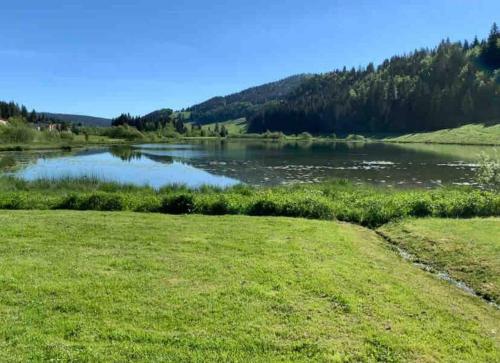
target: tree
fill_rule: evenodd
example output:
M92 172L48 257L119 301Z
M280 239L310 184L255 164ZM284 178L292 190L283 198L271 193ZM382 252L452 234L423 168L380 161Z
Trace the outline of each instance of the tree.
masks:
M222 137L227 137L229 133L228 132L227 127L226 129L225 125L222 125L221 129L220 130L220 134L218 134Z
M500 32L496 23L493 23L489 36L486 43L481 52L480 60L484 67L491 71L500 68Z

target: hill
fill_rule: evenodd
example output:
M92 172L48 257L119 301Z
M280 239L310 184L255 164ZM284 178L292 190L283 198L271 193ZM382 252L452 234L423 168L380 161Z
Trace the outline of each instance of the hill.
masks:
M490 145L500 145L500 124L490 126L479 124L471 124L456 128L446 129L430 132L408 134L396 137L389 137L384 140L386 141L404 143L428 143L451 144Z
M283 100L260 109L249 118L249 132L282 131L286 133L297 133L305 131L313 133L376 132L409 132L430 131L460 126L469 123L482 123L500 119L500 32L494 24L488 38L480 42L476 38L473 43L443 41L434 49L421 49L405 55L398 55L386 60L377 68L371 63L365 68L336 70L330 73L317 75L306 80Z
M264 105L268 103L282 100L301 85L305 80L309 79L312 75L302 74L289 77L278 81L247 89L240 92L225 96L214 97L202 103L192 106L186 110L189 114L189 121L196 123L203 124L218 122L222 122L246 117L258 111Z
M81 124L85 126L106 127L111 125L111 119L104 118L91 116L82 115L64 114L43 112L41 114L46 116L48 118L54 120L58 120L70 123L77 124Z

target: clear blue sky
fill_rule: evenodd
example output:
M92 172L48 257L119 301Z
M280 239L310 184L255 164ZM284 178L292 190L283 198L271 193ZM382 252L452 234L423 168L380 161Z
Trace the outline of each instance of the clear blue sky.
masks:
M143 114L162 107L182 108L216 95L222 95L298 73L325 72L339 67L365 65L370 62L378 63L386 57L407 52L419 47L436 45L443 37L458 40L486 37L492 23L500 20L500 0L382 0L378 1L294 0L79 0L4 0L0 9L0 100L14 100L41 111L87 114L109 117L125 112Z

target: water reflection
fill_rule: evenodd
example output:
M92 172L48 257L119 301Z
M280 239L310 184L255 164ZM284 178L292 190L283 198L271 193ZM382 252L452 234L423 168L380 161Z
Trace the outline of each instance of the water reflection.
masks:
M93 154L76 155L56 158L40 158L34 163L14 174L26 180L74 178L88 177L128 184L143 185L159 188L165 185L180 184L192 187L199 187L203 185L212 185L222 187L226 187L238 184L237 180L228 177L215 175L182 162L176 161L168 163L162 163L143 156L139 153L135 152L124 154L122 150L118 157L116 149L112 152L101 152Z
M4 165L18 165L15 174L26 179L76 177L89 176L113 181L158 187L168 184L184 184L194 187L207 184L224 187L236 184L240 181L251 184L267 185L320 182L336 178L346 178L356 182L365 182L394 187L430 187L446 184L466 184L473 183L477 155L484 151L489 152L494 148L444 145L410 145L350 143L276 142L254 140L244 141L204 141L187 144L152 144L93 149L70 153L0 153L0 170L13 172Z

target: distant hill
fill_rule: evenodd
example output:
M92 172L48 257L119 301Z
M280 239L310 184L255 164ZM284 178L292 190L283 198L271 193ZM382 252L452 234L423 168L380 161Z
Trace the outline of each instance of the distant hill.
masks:
M282 100L288 95L295 90L312 75L304 74L289 77L278 81L247 89L240 92L224 96L220 96L212 98L206 101L188 108L186 112L189 116L189 121L200 124L204 124L244 118L258 111L265 104Z
M106 127L111 125L111 119L104 118L91 116L66 114L52 113L42 112L41 114L45 115L48 119L58 120L75 124L81 124L85 126Z
M278 103L267 104L248 118L248 132L281 131L287 133L309 132L314 134L379 132L401 132L408 133L453 128L470 123L485 123L500 119L500 30L493 24L489 37L481 42L477 38L472 42L452 42L445 40L432 49L422 49L403 55L397 55L385 60L377 67L370 63L366 68L335 70L329 73L317 75L308 79Z

